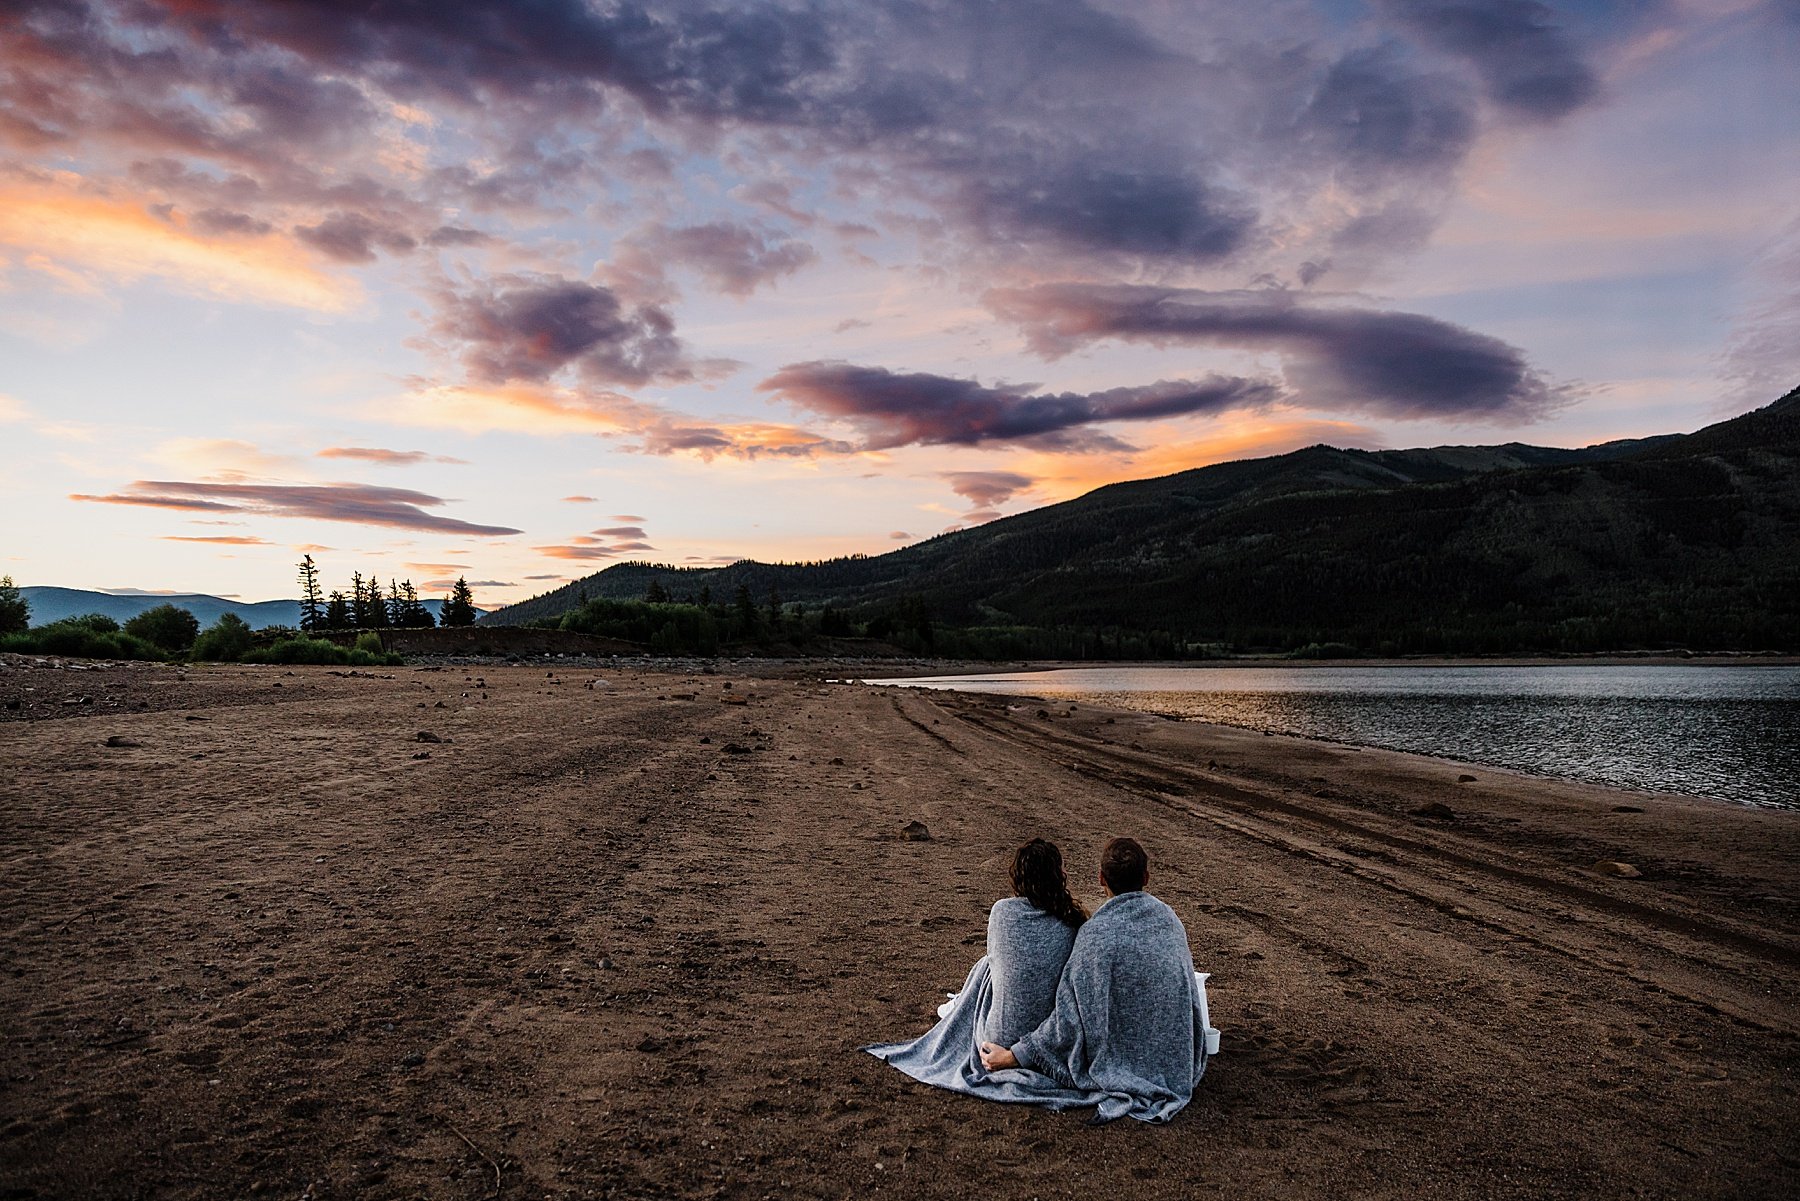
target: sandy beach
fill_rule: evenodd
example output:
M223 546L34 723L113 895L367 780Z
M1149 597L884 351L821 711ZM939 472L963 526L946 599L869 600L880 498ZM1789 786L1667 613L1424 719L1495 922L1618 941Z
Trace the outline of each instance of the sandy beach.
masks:
M1066 704L824 683L822 670L688 672L547 665L376 669L123 666L81 671L9 658L0 689L0 1198L1067 1197L1793 1197L1800 1186L1800 815L1525 777L1460 764ZM1151 850L1154 890L1183 917L1225 1042L1193 1104L1165 1128L998 1106L922 1087L855 1049L921 1032L976 956L1013 845L1040 833L1061 843L1085 898L1103 839L1131 833Z

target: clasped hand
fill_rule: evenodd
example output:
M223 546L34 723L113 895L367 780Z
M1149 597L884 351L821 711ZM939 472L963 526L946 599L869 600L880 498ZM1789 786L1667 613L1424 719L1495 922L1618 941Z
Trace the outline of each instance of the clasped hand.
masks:
M1011 1050L990 1042L984 1042L979 1045L979 1054L984 1069L989 1072L1018 1067L1019 1062Z

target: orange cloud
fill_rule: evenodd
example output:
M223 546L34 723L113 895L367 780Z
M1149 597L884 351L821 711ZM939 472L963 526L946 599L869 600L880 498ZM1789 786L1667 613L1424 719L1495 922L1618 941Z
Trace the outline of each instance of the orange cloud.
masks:
M548 557L576 561L593 561L652 551L657 549L646 541L647 535L641 524L644 518L635 518L636 524L601 528L571 537L565 544L534 547L537 552Z
M627 434L645 428L664 416L662 411L618 393L522 383L495 385L464 385L419 381L412 390L397 399L389 416L407 424L460 430L469 433L512 432L547 436L572 433Z
M404 423L477 433L498 431L550 436L577 432L638 440L625 448L656 455L689 454L707 461L720 456L750 460L770 457L795 459L856 454L855 446L793 426L775 423L720 423L666 409L611 391L528 382L487 385L418 381L411 391L396 399L389 415ZM585 503L592 498L564 498L574 503Z
M533 547L538 553L556 559L580 561L591 561L617 557L617 552L606 546L553 545Z
M161 540L191 543L199 543L242 546L275 545L266 540L253 536L163 536Z
M255 476L278 476L290 473L296 465L294 460L283 455L267 453L253 443L231 439L177 438L161 442L150 454L150 458L166 466L202 473L202 479L220 482L240 482Z
M313 257L288 238L273 233L202 236L175 210L162 217L149 211L150 197L116 195L92 189L82 177L66 172L0 181L0 254L9 251L22 263L76 291L101 291L101 284L157 277L194 292L226 299L341 313L361 302L361 289L351 278L319 270Z
M316 457L355 460L387 466L406 466L433 462L442 464L467 465L467 460L445 455L435 455L422 451L402 451L372 447L329 447L316 452Z

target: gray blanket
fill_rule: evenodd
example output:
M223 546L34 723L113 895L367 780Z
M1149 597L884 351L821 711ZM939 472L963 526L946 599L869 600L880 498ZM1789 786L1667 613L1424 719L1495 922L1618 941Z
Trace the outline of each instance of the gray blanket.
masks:
M998 900L990 911L987 937L990 986L989 1004L976 1021L977 1041L991 1041L1007 1045L1035 1029L1054 1008L1058 983L1076 937L1076 930L1018 896Z
M978 960L932 1030L911 1042L874 1045L862 1048L924 1083L963 1092L990 1095L977 1050L981 1040L1007 1044L1035 1029L1053 1009L1060 977L1077 932L1018 896L997 901L989 913L987 954Z
M1167 905L1145 892L1128 892L1108 900L1081 929L1059 983L1055 1010L1041 1025L1011 1046L1023 1069L1071 1093L1100 1097L1096 1121L1128 1116L1148 1121L1168 1121L1186 1105L1207 1067L1205 1006L1182 922Z
M1032 935L1054 933L1038 923L1056 921L1020 902L1027 914L1017 914L1010 901L998 904L990 918L989 955L979 960L936 1026L912 1042L874 1045L862 1048L924 1083L997 1101L1036 1104L1059 1110L1097 1105L1096 1122L1128 1115L1146 1121L1167 1121L1185 1105L1206 1068L1204 1002L1181 923L1167 906L1145 893L1128 893L1107 902L1073 939L1066 964L1056 963L1053 947L1028 942ZM989 1074L980 1065L978 1043L984 1040L1012 1046L1024 1067ZM1034 1027L1027 1024L1049 994L1055 1006ZM1056 980L1054 990L1043 989L1045 976ZM995 1006L997 980L1003 1005Z

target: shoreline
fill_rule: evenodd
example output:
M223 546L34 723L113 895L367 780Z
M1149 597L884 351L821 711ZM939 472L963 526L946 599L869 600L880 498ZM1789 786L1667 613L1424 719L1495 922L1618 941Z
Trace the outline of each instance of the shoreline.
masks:
M16 1067L0 1102L0 1189L94 1196L623 1197L1090 1196L1125 1175L1145 1199L1229 1190L1248 1196L1783 1197L1800 1184L1793 1054L1800 1031L1800 814L1530 777L1443 760L1088 706L1042 720L985 694L913 691L723 669L714 673L535 665L506 667L97 669L0 673L0 700L27 686L47 720L0 722L0 849L15 887L0 895L0 1035ZM854 1051L862 1043L918 1034L976 956L1011 846L1040 833L1064 846L1076 892L1090 900L1095 849L1117 832L1138 835L1152 851L1152 887L1184 920L1226 1041L1193 1103L1171 1126L1086 1128L1078 1117L993 1105L923 1087Z
M1024 674L1060 670L1139 668L1180 669L1223 669L1284 667L1300 669L1319 668L1496 667L1600 666L1800 666L1800 655L1753 652L1708 655L1679 656L1671 655L1511 656L1479 657L1425 656L1411 658L1298 659L1249 656L1226 659L1149 660L1023 660L1016 667L942 674L970 675ZM961 661L942 661L948 665L965 666Z
M1392 745L1314 732L1248 724L1149 704L1133 704L1131 697L1171 698L1177 689L1138 690L1098 686L1086 692L1079 681L1064 683L1060 688L1040 694L997 687L983 689L984 676L947 676L943 677L868 677L856 682L873 686L962 693L1003 699L1016 705L1112 707L1119 711L1147 715L1170 721L1361 749L1378 750L1445 764L1505 772L1524 778L1601 786L1636 794L1678 796L1721 806L1800 811L1800 792L1776 793L1772 799L1762 799L1769 789L1751 790L1744 796L1719 795L1651 783L1589 777L1493 758L1478 758L1438 750ZM1033 672L1001 673L1008 683L1028 685ZM1135 665L1158 671L1172 670L1168 665ZM1203 695L1208 690L1196 688L1194 695Z

